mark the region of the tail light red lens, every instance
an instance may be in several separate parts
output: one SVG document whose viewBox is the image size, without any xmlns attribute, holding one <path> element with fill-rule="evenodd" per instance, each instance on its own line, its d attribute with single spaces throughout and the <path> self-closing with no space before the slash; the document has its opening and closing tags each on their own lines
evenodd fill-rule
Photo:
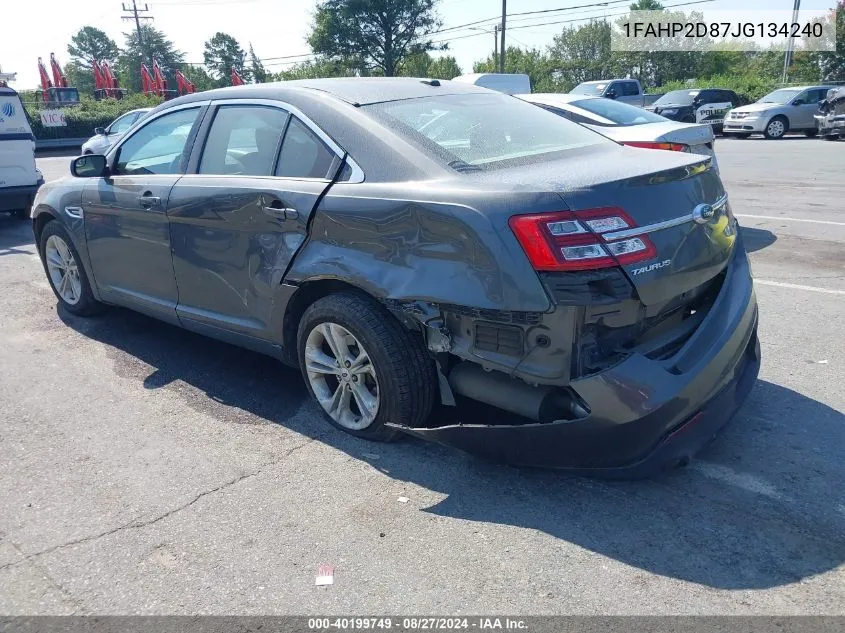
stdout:
<svg viewBox="0 0 845 633">
<path fill-rule="evenodd" d="M 625 239 L 609 241 L 602 234 L 637 227 L 636 223 L 620 208 L 603 208 L 588 210 L 513 216 L 509 219 L 509 225 L 526 253 L 533 267 L 539 271 L 563 271 L 596 269 L 628 264 L 654 258 L 657 250 L 646 235 Z"/>
<path fill-rule="evenodd" d="M 655 149 L 673 151 L 690 152 L 690 147 L 686 144 L 662 142 L 633 142 L 623 142 L 624 145 L 640 148 Z"/>
</svg>

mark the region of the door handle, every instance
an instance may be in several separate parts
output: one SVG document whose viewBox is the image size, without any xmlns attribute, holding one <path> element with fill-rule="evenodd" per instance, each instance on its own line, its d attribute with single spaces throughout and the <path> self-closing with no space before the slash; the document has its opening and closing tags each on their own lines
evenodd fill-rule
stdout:
<svg viewBox="0 0 845 633">
<path fill-rule="evenodd" d="M 264 206 L 263 211 L 269 215 L 281 219 L 298 219 L 299 215 L 297 209 L 271 206 Z"/>
<path fill-rule="evenodd" d="M 151 192 L 147 192 L 137 198 L 141 207 L 145 209 L 150 209 L 154 207 L 160 206 L 161 202 L 160 197 L 151 195 Z"/>
</svg>

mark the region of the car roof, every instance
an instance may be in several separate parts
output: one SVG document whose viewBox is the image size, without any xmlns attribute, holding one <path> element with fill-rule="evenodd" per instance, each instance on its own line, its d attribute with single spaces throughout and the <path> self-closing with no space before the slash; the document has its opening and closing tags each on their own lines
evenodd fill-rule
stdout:
<svg viewBox="0 0 845 633">
<path fill-rule="evenodd" d="M 271 98 L 283 99 L 292 91 L 315 91 L 327 94 L 347 103 L 358 106 L 384 102 L 450 94 L 490 93 L 488 89 L 466 83 L 418 78 L 376 77 L 347 77 L 341 78 L 309 79 L 234 86 L 189 95 L 199 100 L 221 98 Z M 189 101 L 183 97 L 182 102 Z"/>
</svg>

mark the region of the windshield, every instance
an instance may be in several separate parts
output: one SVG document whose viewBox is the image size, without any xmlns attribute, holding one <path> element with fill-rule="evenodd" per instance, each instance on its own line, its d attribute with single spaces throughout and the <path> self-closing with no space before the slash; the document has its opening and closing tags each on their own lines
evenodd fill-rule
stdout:
<svg viewBox="0 0 845 633">
<path fill-rule="evenodd" d="M 606 88 L 608 84 L 604 82 L 597 83 L 591 82 L 586 82 L 580 84 L 571 90 L 570 94 L 577 94 L 595 96 L 600 96 Z"/>
<path fill-rule="evenodd" d="M 688 105 L 692 104 L 695 98 L 699 93 L 701 91 L 695 90 L 675 90 L 667 93 L 658 99 L 654 104 L 655 106 L 668 105 Z"/>
<path fill-rule="evenodd" d="M 766 95 L 759 100 L 758 103 L 786 104 L 799 94 L 802 90 L 790 89 L 778 89 Z"/>
<path fill-rule="evenodd" d="M 509 160 L 534 158 L 566 150 L 609 142 L 605 137 L 535 106 L 507 95 L 494 93 L 438 96 L 373 104 L 365 107 L 367 111 L 425 150 L 435 155 L 448 165 L 461 171 L 474 171 L 484 168 L 490 168 Z"/>
<path fill-rule="evenodd" d="M 613 123 L 608 123 L 595 120 L 595 124 L 608 127 L 621 126 L 630 126 L 651 123 L 659 123 L 667 121 L 666 118 L 640 108 L 624 103 L 608 99 L 585 99 L 571 102 L 570 106 L 595 114 Z"/>
</svg>

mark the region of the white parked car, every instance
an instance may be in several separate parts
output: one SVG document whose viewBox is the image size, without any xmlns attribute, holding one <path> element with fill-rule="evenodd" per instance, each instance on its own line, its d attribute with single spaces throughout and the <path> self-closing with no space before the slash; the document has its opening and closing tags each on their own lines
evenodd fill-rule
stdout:
<svg viewBox="0 0 845 633">
<path fill-rule="evenodd" d="M 105 154 L 112 145 L 137 121 L 153 108 L 140 108 L 126 113 L 114 120 L 107 128 L 95 128 L 95 136 L 92 137 L 82 145 L 82 154 Z"/>
<path fill-rule="evenodd" d="M 715 136 L 711 125 L 676 122 L 638 107 L 601 97 L 594 97 L 576 94 L 537 93 L 515 95 L 516 97 L 539 106 L 592 129 L 620 143 L 636 147 L 687 152 L 712 156 L 714 168 L 718 169 L 714 148 Z"/>
<path fill-rule="evenodd" d="M 6 87 L 0 87 L 0 212 L 11 212 L 21 218 L 27 217 L 35 195 L 43 182 L 43 176 L 36 166 L 34 153 L 35 147 L 35 139 L 22 103 L 16 91 Z"/>
</svg>

